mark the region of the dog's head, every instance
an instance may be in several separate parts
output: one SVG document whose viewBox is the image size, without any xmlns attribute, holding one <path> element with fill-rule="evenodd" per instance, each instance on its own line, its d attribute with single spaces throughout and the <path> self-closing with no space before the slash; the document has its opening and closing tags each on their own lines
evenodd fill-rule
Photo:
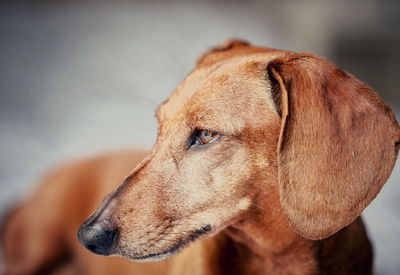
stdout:
<svg viewBox="0 0 400 275">
<path fill-rule="evenodd" d="M 263 199 L 263 206 L 270 190 L 279 190 L 278 198 L 269 202 L 283 210 L 290 225 L 301 236 L 311 239 L 321 239 L 333 234 L 353 221 L 377 194 L 389 176 L 396 160 L 400 138 L 400 129 L 390 108 L 367 86 L 353 76 L 339 69 L 324 59 L 308 54 L 299 54 L 251 46 L 243 41 L 232 40 L 203 55 L 198 60 L 197 65 L 176 90 L 157 110 L 159 125 L 157 142 L 149 155 L 100 206 L 81 228 L 78 234 L 80 242 L 93 252 L 106 255 L 119 254 L 135 260 L 152 260 L 165 258 L 179 251 L 194 241 L 214 234 L 248 216 L 250 210 Z"/>
</svg>

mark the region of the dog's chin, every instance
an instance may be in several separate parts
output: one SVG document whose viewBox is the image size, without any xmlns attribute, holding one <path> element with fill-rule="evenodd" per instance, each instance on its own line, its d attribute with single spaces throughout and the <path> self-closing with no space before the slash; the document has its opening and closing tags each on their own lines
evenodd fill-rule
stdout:
<svg viewBox="0 0 400 275">
<path fill-rule="evenodd" d="M 161 261 L 166 259 L 181 252 L 184 248 L 188 246 L 189 244 L 186 245 L 172 250 L 168 249 L 158 253 L 158 252 L 147 254 L 141 254 L 125 253 L 123 256 L 128 259 L 137 262 L 146 262 Z"/>
<path fill-rule="evenodd" d="M 211 225 L 207 225 L 202 227 L 194 231 L 187 236 L 181 239 L 179 239 L 172 245 L 158 252 L 144 253 L 133 252 L 129 249 L 125 249 L 119 250 L 115 253 L 112 253 L 112 255 L 122 256 L 136 262 L 142 262 L 159 261 L 164 260 L 172 256 L 177 254 L 197 240 L 205 238 L 212 230 Z M 138 248 L 139 251 L 146 251 L 146 249 Z"/>
</svg>

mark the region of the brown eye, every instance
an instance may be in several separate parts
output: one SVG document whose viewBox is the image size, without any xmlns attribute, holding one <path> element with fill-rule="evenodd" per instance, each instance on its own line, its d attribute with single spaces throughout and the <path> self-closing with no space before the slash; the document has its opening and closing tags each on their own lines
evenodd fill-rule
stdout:
<svg viewBox="0 0 400 275">
<path fill-rule="evenodd" d="M 196 138 L 195 143 L 198 144 L 206 144 L 214 140 L 217 135 L 218 134 L 212 131 L 206 130 L 198 130 L 197 135 L 196 133 Z"/>
</svg>

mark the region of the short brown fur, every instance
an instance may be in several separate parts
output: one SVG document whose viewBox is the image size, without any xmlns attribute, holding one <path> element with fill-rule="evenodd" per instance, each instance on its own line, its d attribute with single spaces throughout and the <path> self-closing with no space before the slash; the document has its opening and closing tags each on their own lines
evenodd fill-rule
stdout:
<svg viewBox="0 0 400 275">
<path fill-rule="evenodd" d="M 114 154 L 66 166 L 51 174 L 33 196 L 10 215 L 3 229 L 2 242 L 7 274 L 280 274 L 372 274 L 372 250 L 360 217 L 361 212 L 377 194 L 389 176 L 397 157 L 400 138 L 400 129 L 390 108 L 367 86 L 351 75 L 338 69 L 326 60 L 315 56 L 252 46 L 240 40 L 231 40 L 201 56 L 195 68 L 157 112 L 159 122 L 158 139 L 152 151 L 146 155 L 139 152 Z M 155 263 L 137 263 L 118 258 L 97 256 L 84 249 L 75 238 L 80 225 L 106 194 L 115 189 L 85 223 L 101 223 L 111 229 L 118 228 L 119 236 L 109 253 L 137 260 L 163 260 Z M 217 138 L 209 144 L 190 147 L 190 138 L 196 128 L 218 132 Z M 210 228 L 197 236 L 192 235 L 200 228 Z M 127 175 L 122 184 L 116 189 L 116 184 Z M 169 251 L 178 244 L 180 248 Z"/>
</svg>

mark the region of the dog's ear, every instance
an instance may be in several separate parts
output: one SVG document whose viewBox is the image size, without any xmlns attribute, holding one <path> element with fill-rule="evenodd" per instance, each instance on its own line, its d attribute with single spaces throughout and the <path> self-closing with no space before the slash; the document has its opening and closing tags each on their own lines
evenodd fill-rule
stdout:
<svg viewBox="0 0 400 275">
<path fill-rule="evenodd" d="M 242 48 L 246 47 L 250 45 L 249 43 L 243 40 L 234 38 L 232 38 L 227 40 L 221 44 L 209 50 L 202 54 L 197 58 L 196 65 L 197 67 L 202 66 L 208 66 L 221 60 L 227 58 L 231 56 L 231 54 L 227 54 L 227 51 L 234 49 Z"/>
<path fill-rule="evenodd" d="M 282 122 L 278 147 L 279 187 L 281 203 L 290 224 L 298 234 L 310 239 L 320 239 L 330 236 L 353 221 L 378 193 L 388 178 L 396 161 L 400 138 L 400 128 L 389 106 L 384 103 L 373 90 L 352 75 L 339 69 L 324 59 L 307 54 L 291 55 L 275 60 L 267 66 L 271 80 L 277 86 Z"/>
</svg>

